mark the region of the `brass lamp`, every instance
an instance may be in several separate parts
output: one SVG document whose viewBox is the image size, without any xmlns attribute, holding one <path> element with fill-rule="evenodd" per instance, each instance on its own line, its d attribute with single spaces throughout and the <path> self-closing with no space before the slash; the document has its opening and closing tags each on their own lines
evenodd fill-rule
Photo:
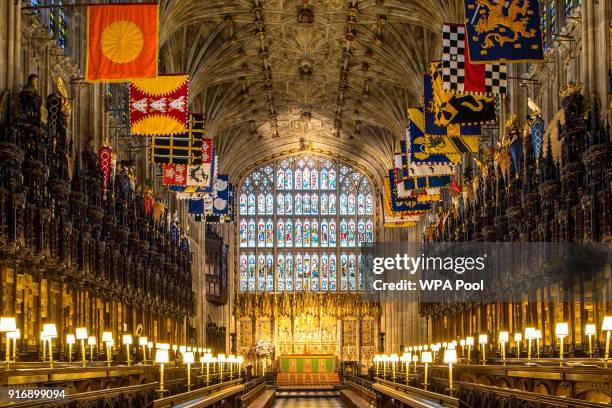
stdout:
<svg viewBox="0 0 612 408">
<path fill-rule="evenodd" d="M 464 352 L 464 348 L 466 344 L 466 340 L 464 339 L 460 339 L 459 344 L 461 348 L 461 353 L 463 357 Z"/>
<path fill-rule="evenodd" d="M 540 341 L 542 338 L 542 331 L 539 329 L 538 328 L 535 332 L 536 346 L 536 353 L 538 359 L 540 356 Z"/>
<path fill-rule="evenodd" d="M 237 361 L 238 369 L 238 379 L 242 378 L 241 377 L 242 365 L 244 361 L 244 357 L 242 356 L 237 356 L 236 361 Z"/>
<path fill-rule="evenodd" d="M 561 323 L 557 323 L 556 325 L 555 334 L 558 338 L 559 336 L 560 344 L 560 366 L 564 365 L 563 364 L 564 344 L 564 338 L 569 335 L 569 330 L 568 323 L 564 322 Z"/>
<path fill-rule="evenodd" d="M 585 328 L 585 336 L 586 334 L 588 338 L 589 348 L 589 358 L 592 358 L 592 336 L 596 335 L 596 328 L 595 324 L 587 324 Z"/>
<path fill-rule="evenodd" d="M 152 341 L 148 341 L 147 346 L 149 359 L 153 360 L 152 359 L 152 353 L 153 343 Z"/>
<path fill-rule="evenodd" d="M 399 360 L 404 364 L 406 381 L 406 385 L 409 385 L 409 368 L 411 360 L 411 354 L 409 353 L 403 353 Z"/>
<path fill-rule="evenodd" d="M 139 337 L 139 345 L 141 346 L 143 355 L 143 361 L 146 365 L 147 357 L 146 353 L 147 339 L 148 341 L 147 337 L 141 337 L 143 336 Z"/>
<path fill-rule="evenodd" d="M 20 333 L 20 329 L 16 329 L 15 331 L 11 332 L 7 332 L 7 342 L 9 338 L 10 339 L 11 339 L 13 343 L 13 351 L 12 349 L 13 355 L 13 362 L 17 361 L 16 360 L 17 340 L 21 338 Z"/>
<path fill-rule="evenodd" d="M 488 341 L 488 335 L 486 334 L 480 334 L 479 337 L 479 343 L 481 348 L 482 356 L 482 361 L 483 365 L 486 365 L 486 348 Z"/>
<path fill-rule="evenodd" d="M 532 327 L 529 327 L 525 329 L 525 339 L 527 339 L 528 343 L 528 361 L 532 360 L 531 359 L 531 348 L 532 342 L 536 337 L 536 329 Z"/>
<path fill-rule="evenodd" d="M 88 339 L 88 343 L 90 350 L 90 362 L 94 363 L 93 362 L 93 351 L 94 347 L 97 343 L 96 338 L 95 336 L 89 336 Z"/>
<path fill-rule="evenodd" d="M 113 341 L 114 343 L 112 332 L 108 331 L 102 333 L 102 342 L 104 343 L 106 348 L 107 366 L 110 367 L 111 363 Z"/>
<path fill-rule="evenodd" d="M 122 338 L 123 342 L 123 343 L 126 347 L 127 357 L 127 365 L 131 367 L 131 362 L 130 345 L 131 345 L 133 341 L 132 336 L 131 334 L 124 334 Z"/>
<path fill-rule="evenodd" d="M 505 346 L 506 344 L 509 340 L 509 332 L 505 331 L 501 331 L 499 334 L 499 342 L 501 345 L 501 353 L 503 364 L 504 366 L 506 363 L 506 359 Z"/>
<path fill-rule="evenodd" d="M 468 348 L 468 352 L 467 363 L 469 366 L 471 359 L 471 347 L 474 346 L 474 338 L 470 336 L 466 337 L 466 344 Z"/>
<path fill-rule="evenodd" d="M 226 361 L 226 357 L 225 354 L 219 354 L 217 357 L 217 361 L 220 368 L 220 380 L 222 383 L 223 379 L 224 365 Z"/>
<path fill-rule="evenodd" d="M 182 355 L 183 363 L 187 365 L 187 383 L 188 391 L 190 391 L 191 387 L 191 366 L 194 362 L 194 356 L 193 352 L 189 351 L 190 352 L 186 352 L 182 353 Z"/>
<path fill-rule="evenodd" d="M 159 348 L 156 350 L 155 359 L 155 363 L 161 364 L 160 365 L 160 390 L 159 388 L 160 393 L 164 393 L 164 364 L 167 364 L 169 361 L 169 354 L 168 356 L 169 350 L 167 349 L 163 349 Z"/>
<path fill-rule="evenodd" d="M 40 339 L 42 343 L 42 361 L 45 362 L 46 360 L 47 342 L 47 338 L 43 330 L 40 333 Z"/>
<path fill-rule="evenodd" d="M 73 334 L 67 334 L 66 339 L 66 343 L 68 344 L 69 362 L 72 362 L 72 347 L 76 342 L 75 335 Z"/>
<path fill-rule="evenodd" d="M 417 354 L 413 354 L 415 355 L 412 355 L 412 359 L 414 363 L 414 368 L 416 374 L 417 371 L 417 363 L 419 359 L 419 356 Z"/>
<path fill-rule="evenodd" d="M 521 344 L 523 337 L 522 338 L 522 333 L 518 332 L 514 334 L 514 339 L 517 349 L 517 358 L 520 358 L 521 352 Z"/>
<path fill-rule="evenodd" d="M 43 329 L 44 337 L 48 340 L 49 346 L 49 355 L 50 367 L 53 368 L 53 356 L 52 343 L 52 339 L 57 337 L 57 329 L 55 324 L 51 323 L 46 323 L 48 324 L 43 324 Z"/>
<path fill-rule="evenodd" d="M 432 353 L 428 351 L 424 352 L 421 357 L 421 362 L 424 363 L 424 380 L 423 385 L 426 390 L 428 385 L 428 365 L 433 362 Z"/>
<path fill-rule="evenodd" d="M 80 328 L 76 328 L 76 340 L 80 340 L 81 344 L 82 366 L 85 368 L 86 364 L 85 340 L 87 340 L 88 336 L 87 329 L 84 327 L 78 327 Z"/>
<path fill-rule="evenodd" d="M 457 357 L 456 350 L 452 349 L 446 349 L 444 353 L 444 360 L 443 358 L 444 363 L 449 365 L 449 390 L 452 394 L 454 389 L 453 388 L 453 378 L 452 365 L 457 362 Z"/>
<path fill-rule="evenodd" d="M 0 317 L 0 332 L 6 332 L 6 369 L 9 370 L 10 358 L 10 340 L 8 336 L 8 332 L 14 332 L 17 330 L 16 323 L 16 319 L 13 317 Z"/>
<path fill-rule="evenodd" d="M 605 316 L 602 325 L 602 331 L 607 331 L 606 338 L 605 360 L 605 365 L 606 369 L 608 367 L 609 353 L 611 339 L 612 325 L 612 316 Z"/>
<path fill-rule="evenodd" d="M 389 359 L 389 356 L 385 354 L 384 353 L 381 357 L 381 360 L 383 368 L 383 379 L 386 379 L 386 375 L 387 363 Z"/>
</svg>

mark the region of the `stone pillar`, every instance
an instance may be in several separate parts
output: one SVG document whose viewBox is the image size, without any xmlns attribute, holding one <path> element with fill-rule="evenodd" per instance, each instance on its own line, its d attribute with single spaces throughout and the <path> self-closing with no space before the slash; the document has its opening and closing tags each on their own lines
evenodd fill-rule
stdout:
<svg viewBox="0 0 612 408">
<path fill-rule="evenodd" d="M 21 28 L 21 0 L 5 0 L 0 3 L 0 59 L 2 62 L 0 65 L 0 90 L 10 89 L 17 93 L 21 85 L 20 64 L 21 48 L 20 44 L 21 38 L 20 32 Z"/>
</svg>

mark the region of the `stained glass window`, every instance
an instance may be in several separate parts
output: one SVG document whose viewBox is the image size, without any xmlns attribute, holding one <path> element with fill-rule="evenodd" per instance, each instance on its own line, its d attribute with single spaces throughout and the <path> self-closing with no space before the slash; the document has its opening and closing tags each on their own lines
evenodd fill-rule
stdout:
<svg viewBox="0 0 612 408">
<path fill-rule="evenodd" d="M 64 1 L 62 0 L 51 0 L 50 3 L 51 6 L 58 6 L 49 8 L 49 23 L 50 35 L 55 39 L 56 43 L 60 48 L 64 49 L 66 45 L 67 30 L 66 15 L 63 5 Z"/>
<path fill-rule="evenodd" d="M 240 250 L 238 265 L 241 291 L 330 291 L 355 291 L 364 289 L 364 260 L 359 251 L 360 245 L 374 241 L 374 207 L 373 192 L 369 182 L 363 174 L 346 165 L 322 157 L 310 156 L 301 156 L 283 159 L 260 167 L 247 176 L 240 189 L 239 206 L 240 219 L 238 236 Z"/>
</svg>

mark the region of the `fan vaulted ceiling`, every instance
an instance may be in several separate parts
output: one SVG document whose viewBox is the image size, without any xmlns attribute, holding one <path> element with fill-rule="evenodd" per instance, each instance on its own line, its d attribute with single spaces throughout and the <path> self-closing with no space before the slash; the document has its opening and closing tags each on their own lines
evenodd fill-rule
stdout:
<svg viewBox="0 0 612 408">
<path fill-rule="evenodd" d="M 369 168 L 379 184 L 386 168 L 390 165 L 397 140 L 402 136 L 407 122 L 406 108 L 417 103 L 422 90 L 421 79 L 429 61 L 439 56 L 441 24 L 446 21 L 459 21 L 462 15 L 462 2 L 457 0 L 166 0 L 161 2 L 161 72 L 188 72 L 191 77 L 190 95 L 191 109 L 204 112 L 207 119 L 207 129 L 220 150 L 222 171 L 238 176 L 254 161 L 292 150 L 307 148 L 350 159 Z"/>
</svg>

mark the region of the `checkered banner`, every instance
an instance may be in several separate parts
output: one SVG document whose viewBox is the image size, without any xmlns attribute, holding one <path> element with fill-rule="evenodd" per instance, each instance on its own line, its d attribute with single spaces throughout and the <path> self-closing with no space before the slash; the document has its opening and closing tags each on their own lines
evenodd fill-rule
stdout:
<svg viewBox="0 0 612 408">
<path fill-rule="evenodd" d="M 464 25 L 444 23 L 443 28 L 443 40 L 442 73 L 443 89 L 459 92 L 474 93 L 501 94 L 506 94 L 507 90 L 507 65 L 504 63 L 484 64 L 474 64 L 470 62 L 469 50 L 466 46 L 466 29 Z"/>
</svg>

